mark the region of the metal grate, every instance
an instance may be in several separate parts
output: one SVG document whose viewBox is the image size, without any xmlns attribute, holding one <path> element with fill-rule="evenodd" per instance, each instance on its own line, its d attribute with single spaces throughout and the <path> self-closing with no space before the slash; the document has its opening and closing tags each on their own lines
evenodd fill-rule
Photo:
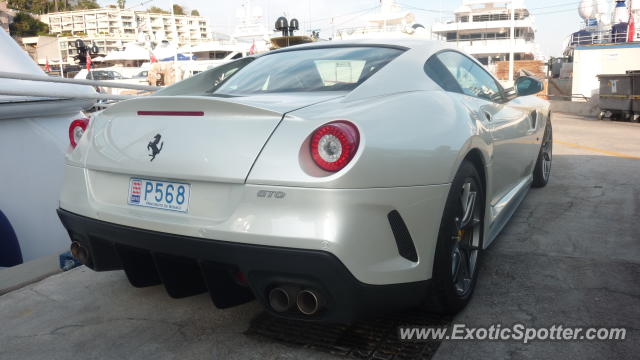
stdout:
<svg viewBox="0 0 640 360">
<path fill-rule="evenodd" d="M 263 337 L 290 345 L 303 347 L 349 358 L 383 360 L 400 359 L 431 359 L 440 344 L 440 340 L 432 340 L 416 342 L 406 341 L 400 341 L 398 337 L 398 326 L 446 326 L 451 322 L 450 318 L 418 310 L 413 310 L 358 322 L 351 325 L 323 324 L 319 323 L 289 320 L 276 317 L 266 312 L 262 313 L 252 320 L 250 327 L 247 331 L 246 335 Z"/>
</svg>

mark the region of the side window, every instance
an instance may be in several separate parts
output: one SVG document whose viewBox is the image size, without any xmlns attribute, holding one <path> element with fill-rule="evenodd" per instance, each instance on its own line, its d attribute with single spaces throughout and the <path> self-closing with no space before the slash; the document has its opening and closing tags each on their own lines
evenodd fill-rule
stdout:
<svg viewBox="0 0 640 360">
<path fill-rule="evenodd" d="M 455 80 L 459 87 L 459 92 L 490 101 L 498 101 L 502 100 L 502 95 L 500 87 L 491 75 L 479 65 L 464 55 L 460 53 L 452 51 L 445 51 L 433 56 L 437 58 L 446 70 Z"/>
<path fill-rule="evenodd" d="M 425 64 L 424 69 L 427 75 L 446 91 L 462 93 L 462 90 L 456 80 L 436 55 L 429 58 Z"/>
</svg>

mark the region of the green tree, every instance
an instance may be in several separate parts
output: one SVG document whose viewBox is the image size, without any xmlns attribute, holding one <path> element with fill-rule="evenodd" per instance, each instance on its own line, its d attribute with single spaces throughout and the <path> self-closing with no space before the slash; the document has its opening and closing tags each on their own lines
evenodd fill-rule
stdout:
<svg viewBox="0 0 640 360">
<path fill-rule="evenodd" d="M 167 14 L 171 12 L 167 11 L 155 6 L 153 6 L 147 9 L 147 11 L 151 13 L 158 13 Z"/>
<path fill-rule="evenodd" d="M 75 10 L 94 9 L 99 9 L 100 5 L 94 0 L 78 0 L 76 5 L 72 7 L 74 11 Z"/>
<path fill-rule="evenodd" d="M 52 1 L 42 0 L 9 0 L 7 4 L 9 8 L 25 12 L 41 14 L 50 12 L 55 10 L 56 3 Z"/>
<path fill-rule="evenodd" d="M 183 6 L 176 4 L 174 4 L 173 7 L 173 11 L 175 15 L 185 15 L 185 11 Z"/>
<path fill-rule="evenodd" d="M 118 6 L 120 9 L 124 9 L 125 8 L 126 0 L 117 0 Z"/>
<path fill-rule="evenodd" d="M 12 23 L 9 26 L 11 36 L 19 37 L 23 37 L 41 35 L 47 35 L 49 31 L 48 26 L 44 23 L 32 17 L 29 13 L 19 12 L 14 18 Z"/>
<path fill-rule="evenodd" d="M 200 14 L 198 10 L 197 9 L 193 9 L 191 12 L 191 16 L 200 16 Z"/>
</svg>

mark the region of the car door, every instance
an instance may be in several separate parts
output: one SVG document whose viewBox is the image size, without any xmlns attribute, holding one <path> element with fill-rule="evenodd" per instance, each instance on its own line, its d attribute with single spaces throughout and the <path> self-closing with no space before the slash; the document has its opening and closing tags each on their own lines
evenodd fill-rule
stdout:
<svg viewBox="0 0 640 360">
<path fill-rule="evenodd" d="M 491 204 L 494 205 L 529 175 L 533 165 L 530 153 L 530 137 L 535 130 L 530 120 L 528 111 L 519 106 L 513 106 L 507 98 L 504 91 L 495 78 L 484 69 L 480 64 L 461 53 L 456 51 L 445 51 L 436 55 L 458 83 L 460 91 L 464 94 L 463 101 L 471 111 L 475 113 L 476 117 L 481 119 L 490 132 L 492 141 L 491 174 L 490 188 L 487 193 L 490 197 Z"/>
</svg>

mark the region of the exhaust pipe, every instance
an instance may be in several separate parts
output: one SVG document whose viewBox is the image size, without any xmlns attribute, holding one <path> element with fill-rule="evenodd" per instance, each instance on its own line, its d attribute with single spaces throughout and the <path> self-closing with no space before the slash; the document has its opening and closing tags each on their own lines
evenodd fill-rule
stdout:
<svg viewBox="0 0 640 360">
<path fill-rule="evenodd" d="M 306 315 L 312 315 L 318 312 L 322 305 L 322 299 L 316 291 L 306 289 L 308 290 L 303 290 L 298 293 L 296 301 L 296 304 L 299 311 Z"/>
<path fill-rule="evenodd" d="M 70 251 L 73 257 L 79 260 L 83 265 L 87 265 L 89 262 L 89 257 L 87 249 L 80 244 L 80 243 L 76 241 L 72 242 L 72 243 L 70 247 Z"/>
<path fill-rule="evenodd" d="M 269 293 L 269 304 L 274 311 L 279 312 L 283 312 L 288 311 L 292 307 L 293 303 L 292 298 L 289 293 L 285 288 L 281 287 L 274 287 Z"/>
</svg>

